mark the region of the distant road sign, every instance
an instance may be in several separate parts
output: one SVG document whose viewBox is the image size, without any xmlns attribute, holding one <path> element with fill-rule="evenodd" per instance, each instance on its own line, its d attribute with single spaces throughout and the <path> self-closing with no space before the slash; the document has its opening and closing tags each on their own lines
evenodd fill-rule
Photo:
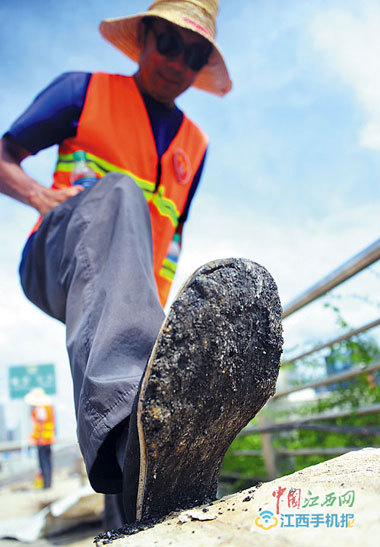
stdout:
<svg viewBox="0 0 380 547">
<path fill-rule="evenodd" d="M 40 387 L 44 389 L 47 394 L 54 395 L 56 392 L 55 365 L 53 364 L 41 364 L 37 365 L 21 365 L 9 366 L 9 394 L 11 399 L 24 398 L 33 388 Z"/>
</svg>

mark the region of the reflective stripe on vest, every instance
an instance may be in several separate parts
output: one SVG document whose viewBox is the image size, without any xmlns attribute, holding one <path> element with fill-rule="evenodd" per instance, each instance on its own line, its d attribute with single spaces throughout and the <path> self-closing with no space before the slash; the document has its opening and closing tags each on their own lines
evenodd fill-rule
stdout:
<svg viewBox="0 0 380 547">
<path fill-rule="evenodd" d="M 171 282 L 173 281 L 177 267 L 178 259 L 174 259 L 170 256 L 172 255 L 167 255 L 167 256 L 164 260 L 162 267 L 160 271 L 160 275 L 164 278 Z"/>
<path fill-rule="evenodd" d="M 177 227 L 180 214 L 175 203 L 171 200 L 165 197 L 165 189 L 163 185 L 159 186 L 155 193 L 155 183 L 144 180 L 137 177 L 131 172 L 110 163 L 89 153 L 86 153 L 86 158 L 89 165 L 98 175 L 103 176 L 110 172 L 119 172 L 130 176 L 143 192 L 145 197 L 148 202 L 152 201 L 159 211 L 161 215 L 168 217 L 171 221 L 174 227 Z M 73 154 L 59 154 L 56 171 L 70 173 L 74 167 L 74 159 Z"/>
<path fill-rule="evenodd" d="M 59 147 L 59 156 L 54 177 L 53 188 L 62 188 L 70 185 L 70 173 L 73 168 L 73 153 L 77 150 L 84 150 L 92 168 L 100 177 L 109 172 L 119 172 L 129 175 L 141 189 L 149 205 L 153 239 L 153 256 L 154 274 L 161 304 L 165 305 L 174 275 L 176 263 L 172 263 L 167 253 L 180 217 L 185 207 L 193 178 L 201 163 L 207 146 L 207 136 L 185 116 L 179 129 L 166 152 L 161 156 L 161 175 L 158 187 L 156 186 L 159 161 L 153 134 L 145 104 L 132 77 L 94 73 L 91 78 L 79 123 L 76 137 L 65 140 Z"/>
</svg>

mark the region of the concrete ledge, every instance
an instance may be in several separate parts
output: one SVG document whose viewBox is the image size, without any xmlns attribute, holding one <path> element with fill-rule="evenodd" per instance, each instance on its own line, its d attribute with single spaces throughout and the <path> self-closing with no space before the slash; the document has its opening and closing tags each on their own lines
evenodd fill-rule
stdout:
<svg viewBox="0 0 380 547">
<path fill-rule="evenodd" d="M 219 500 L 212 504 L 170 515 L 166 520 L 149 529 L 112 541 L 115 547 L 165 546 L 200 547 L 226 546 L 247 547 L 257 544 L 261 547 L 270 546 L 304 546 L 308 544 L 338 547 L 377 545 L 380 531 L 380 449 L 367 448 L 347 454 L 262 485 Z M 108 540 L 99 540 L 97 546 L 103 545 Z"/>
</svg>

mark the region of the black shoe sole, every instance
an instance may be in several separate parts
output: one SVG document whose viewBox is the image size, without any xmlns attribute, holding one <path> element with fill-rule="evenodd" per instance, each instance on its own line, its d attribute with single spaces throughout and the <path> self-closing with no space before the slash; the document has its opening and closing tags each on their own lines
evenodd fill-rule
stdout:
<svg viewBox="0 0 380 547">
<path fill-rule="evenodd" d="M 180 291 L 163 324 L 142 379 L 137 405 L 137 425 L 140 467 L 136 507 L 136 520 L 143 521 L 161 517 L 177 509 L 193 506 L 215 498 L 220 467 L 226 451 L 237 434 L 255 415 L 274 392 L 278 374 L 282 343 L 281 308 L 276 286 L 271 276 L 262 266 L 245 259 L 226 259 L 209 263 L 197 270 Z"/>
</svg>

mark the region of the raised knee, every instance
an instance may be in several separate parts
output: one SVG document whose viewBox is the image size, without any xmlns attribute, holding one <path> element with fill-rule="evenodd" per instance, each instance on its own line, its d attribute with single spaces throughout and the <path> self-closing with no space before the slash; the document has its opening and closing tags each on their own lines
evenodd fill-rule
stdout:
<svg viewBox="0 0 380 547">
<path fill-rule="evenodd" d="M 96 186 L 97 186 L 102 193 L 109 195 L 116 192 L 120 195 L 120 191 L 123 194 L 127 194 L 129 199 L 132 195 L 136 199 L 142 199 L 145 201 L 143 192 L 137 185 L 133 178 L 131 176 L 124 174 L 115 172 L 106 174 L 99 182 Z"/>
</svg>

